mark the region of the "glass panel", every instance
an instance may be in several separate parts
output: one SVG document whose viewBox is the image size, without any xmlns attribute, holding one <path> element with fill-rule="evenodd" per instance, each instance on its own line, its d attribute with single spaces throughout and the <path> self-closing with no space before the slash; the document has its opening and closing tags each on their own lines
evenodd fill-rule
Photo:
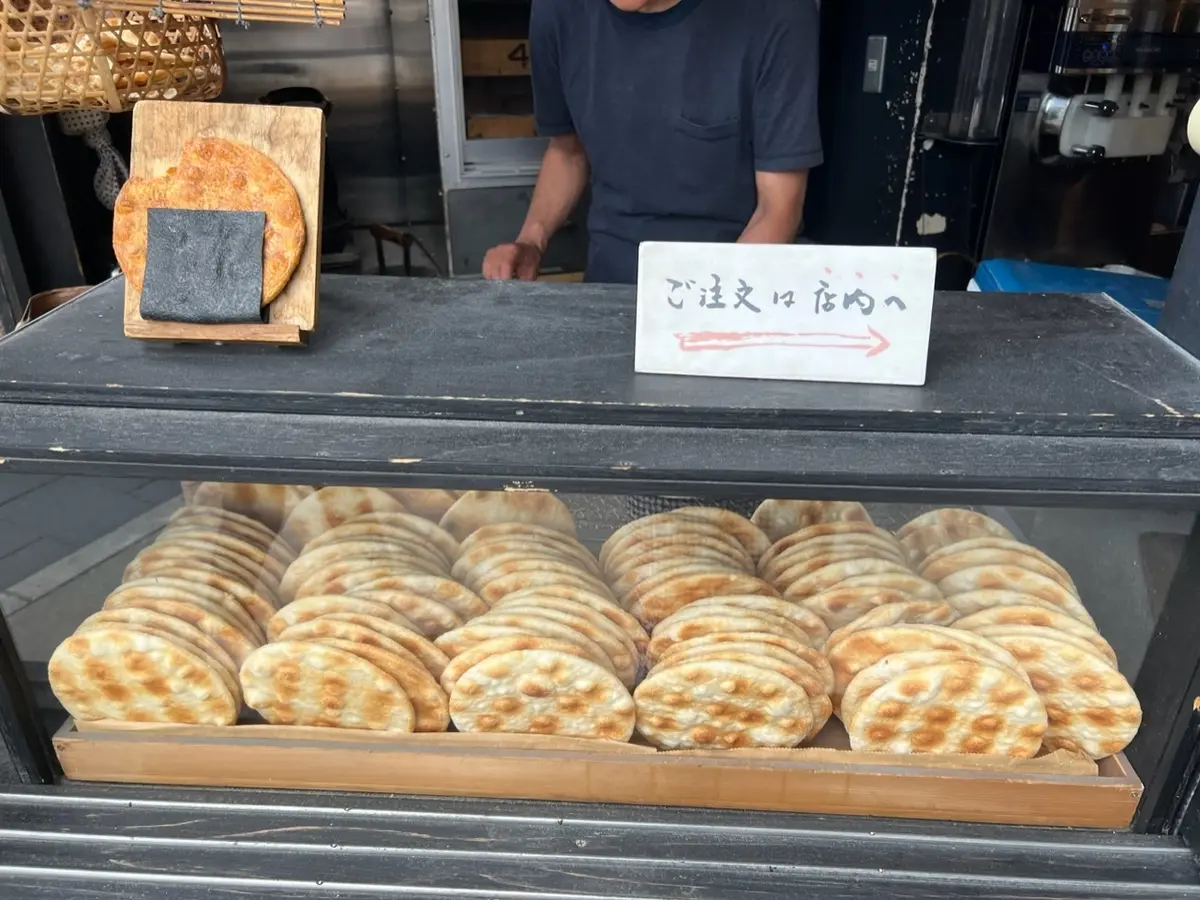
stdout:
<svg viewBox="0 0 1200 900">
<path fill-rule="evenodd" d="M 941 504 L 771 500 L 756 497 L 565 494 L 393 488 L 323 488 L 0 473 L 0 596 L 8 624 L 52 729 L 64 722 L 63 703 L 81 720 L 259 722 L 380 730 L 505 731 L 609 738 L 667 749 L 812 746 L 877 752 L 1029 756 L 1059 749 L 1054 765 L 1099 765 L 1099 775 L 1121 773 L 1107 758 L 1130 741 L 1137 727 L 1137 703 L 1131 691 L 1195 526 L 1192 512 L 994 505 L 982 493 L 971 507 L 943 513 Z M 486 669 L 501 656 L 517 673 Z"/>
</svg>

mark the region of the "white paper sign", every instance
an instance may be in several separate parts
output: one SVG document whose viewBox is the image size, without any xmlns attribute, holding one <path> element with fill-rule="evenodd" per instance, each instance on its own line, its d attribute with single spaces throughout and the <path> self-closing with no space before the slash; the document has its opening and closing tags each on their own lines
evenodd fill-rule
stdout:
<svg viewBox="0 0 1200 900">
<path fill-rule="evenodd" d="M 932 248 L 674 243 L 648 242 L 640 245 L 636 333 L 635 370 L 641 373 L 917 385 L 925 383 L 937 252 Z"/>
</svg>

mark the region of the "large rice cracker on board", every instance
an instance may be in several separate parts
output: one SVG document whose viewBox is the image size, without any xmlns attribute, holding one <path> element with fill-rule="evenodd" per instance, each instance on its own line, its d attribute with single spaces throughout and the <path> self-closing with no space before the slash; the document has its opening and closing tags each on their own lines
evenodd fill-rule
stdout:
<svg viewBox="0 0 1200 900">
<path fill-rule="evenodd" d="M 829 631 L 822 620 L 812 612 L 798 605 L 772 597 L 757 595 L 722 595 L 703 598 L 693 602 L 686 608 L 691 611 L 714 608 L 732 608 L 752 610 L 768 613 L 783 618 L 804 632 L 813 646 L 820 648 L 829 636 Z"/>
<path fill-rule="evenodd" d="M 936 584 L 947 598 L 959 594 L 982 590 L 1007 590 L 1025 594 L 1045 600 L 1060 608 L 1065 613 L 1093 627 L 1095 623 L 1079 598 L 1056 581 L 1024 568 L 1007 565 L 986 565 L 956 571 Z"/>
<path fill-rule="evenodd" d="M 942 556 L 931 564 L 928 560 L 922 565 L 920 574 L 927 579 L 937 583 L 961 571 L 992 565 L 1012 566 L 1025 569 L 1054 581 L 1078 597 L 1078 592 L 1072 580 L 1062 574 L 1061 567 L 1048 565 L 1038 558 L 1021 550 L 1006 550 L 991 548 L 980 548 Z"/>
<path fill-rule="evenodd" d="M 344 595 L 317 595 L 295 601 L 279 610 L 268 624 L 267 635 L 271 641 L 278 640 L 283 631 L 289 627 L 333 612 L 342 612 L 373 616 L 396 625 L 416 631 L 415 626 L 401 614 L 387 604 Z"/>
<path fill-rule="evenodd" d="M 525 605 L 520 604 L 508 605 L 498 608 L 495 612 L 513 615 L 530 614 L 565 625 L 584 635 L 601 647 L 612 663 L 614 671 L 627 688 L 632 688 L 637 676 L 641 656 L 626 635 L 606 619 L 585 608 L 569 609 L 564 604 L 554 605 L 548 602 L 533 602 Z"/>
<path fill-rule="evenodd" d="M 529 523 L 561 532 L 572 537 L 576 536 L 575 522 L 569 508 L 554 495 L 543 491 L 507 491 L 501 492 L 469 491 L 459 498 L 444 515 L 440 526 L 461 542 L 477 529 L 499 523 Z"/>
<path fill-rule="evenodd" d="M 953 628 L 983 633 L 988 628 L 1019 626 L 1032 626 L 1050 628 L 1087 642 L 1113 665 L 1117 665 L 1117 657 L 1111 645 L 1097 632 L 1082 622 L 1057 610 L 1036 605 L 1004 605 L 982 610 L 960 619 L 954 623 Z"/>
<path fill-rule="evenodd" d="M 443 670 L 449 661 L 449 657 L 435 646 L 432 642 L 415 631 L 372 615 L 346 612 L 324 613 L 314 621 L 332 620 L 356 624 L 368 628 L 402 647 L 419 660 L 435 678 L 440 678 Z"/>
<path fill-rule="evenodd" d="M 324 487 L 307 497 L 293 509 L 282 527 L 281 534 L 293 547 L 302 547 L 321 533 L 365 514 L 379 512 L 406 512 L 401 503 L 385 492 L 377 488 L 345 486 L 341 487 Z"/>
<path fill-rule="evenodd" d="M 469 669 L 457 679 L 450 700 L 450 714 L 458 731 L 526 733 L 628 741 L 632 734 L 636 708 L 630 694 L 614 675 L 590 661 L 571 654 L 547 650 L 517 650 L 490 656 Z"/>
<path fill-rule="evenodd" d="M 898 625 L 855 632 L 827 649 L 827 656 L 835 674 L 835 687 L 833 695 L 835 711 L 839 711 L 842 696 L 852 679 L 865 668 L 894 653 L 917 650 L 949 650 L 977 656 L 1019 671 L 1016 659 L 1000 647 L 967 632 L 936 626 L 910 625 Z"/>
<path fill-rule="evenodd" d="M 834 677 L 832 669 L 825 657 L 818 651 L 786 639 L 775 641 L 767 639 L 774 636 L 734 634 L 724 635 L 709 635 L 676 644 L 658 661 L 658 665 L 671 664 L 713 651 L 730 650 L 770 657 L 786 662 L 800 661 L 807 664 L 817 675 L 823 693 L 828 694 L 834 689 Z"/>
<path fill-rule="evenodd" d="M 637 709 L 637 731 L 651 744 L 661 749 L 726 749 L 742 747 L 795 747 L 812 731 L 813 717 L 808 695 L 800 685 L 776 671 L 751 664 L 720 659 L 709 659 L 672 665 L 645 679 L 634 692 Z"/>
<path fill-rule="evenodd" d="M 727 595 L 760 595 L 770 597 L 779 597 L 773 587 L 755 576 L 718 572 L 684 574 L 666 581 L 635 599 L 630 595 L 629 612 L 644 623 L 657 624 L 699 599 Z"/>
<path fill-rule="evenodd" d="M 428 522 L 420 517 L 406 512 L 370 512 L 355 517 L 344 524 L 379 524 L 413 530 L 438 548 L 448 562 L 452 562 L 459 555 L 460 547 L 457 540 L 434 522 Z"/>
<path fill-rule="evenodd" d="M 263 211 L 266 215 L 263 245 L 262 305 L 267 305 L 283 291 L 299 263 L 306 240 L 306 225 L 296 190 L 282 170 L 272 159 L 244 144 L 219 138 L 194 138 L 184 144 L 177 171 L 172 177 L 167 200 L 171 208 Z"/>
<path fill-rule="evenodd" d="M 444 691 L 451 696 L 454 686 L 463 673 L 489 657 L 508 652 L 530 650 L 550 650 L 588 659 L 586 651 L 577 643 L 548 638 L 537 635 L 519 634 L 519 635 L 489 639 L 475 644 L 452 658 L 444 668 L 439 680 Z"/>
<path fill-rule="evenodd" d="M 1047 729 L 1047 713 L 1033 688 L 1010 669 L 976 660 L 954 660 L 903 673 L 875 690 L 859 704 L 848 731 L 852 750 L 897 753 L 956 753 L 1001 755 L 1028 759 L 1037 754 Z"/>
<path fill-rule="evenodd" d="M 72 635 L 56 648 L 48 663 L 49 684 L 71 717 L 86 721 L 113 719 L 124 721 L 217 725 L 232 725 L 236 720 L 239 705 L 214 665 L 207 664 L 182 641 L 160 634 L 151 634 L 114 626 Z"/>
<path fill-rule="evenodd" d="M 908 602 L 913 599 L 912 595 L 899 590 L 872 587 L 848 588 L 834 588 L 806 598 L 798 604 L 820 617 L 831 633 L 872 611 L 892 603 Z"/>
<path fill-rule="evenodd" d="M 713 660 L 722 660 L 747 664 L 781 674 L 804 689 L 808 697 L 812 719 L 809 731 L 800 741 L 815 737 L 827 723 L 832 713 L 832 703 L 818 671 L 804 661 L 770 645 L 727 644 L 695 648 L 662 661 L 647 674 L 648 678 L 674 666 L 694 662 Z M 758 650 L 748 652 L 740 647 L 766 647 L 766 651 Z"/>
<path fill-rule="evenodd" d="M 765 532 L 770 540 L 774 542 L 803 529 L 816 525 L 850 521 L 871 523 L 871 519 L 865 508 L 858 502 L 768 499 L 762 502 L 751 517 L 752 522 Z"/>
<path fill-rule="evenodd" d="M 989 639 L 1009 651 L 1032 680 L 1048 711 L 1050 723 L 1046 736 L 1046 749 L 1056 749 L 1060 746 L 1079 748 L 1093 758 L 1098 759 L 1120 752 L 1131 742 L 1142 722 L 1142 708 L 1126 678 L 1086 643 L 1045 629 L 1013 627 L 1008 634 L 991 634 Z"/>
<path fill-rule="evenodd" d="M 240 672 L 246 703 L 272 724 L 351 728 L 381 731 L 412 732 L 415 721 L 413 705 L 396 679 L 359 655 L 317 643 L 288 641 L 271 643 L 260 648 L 245 661 Z"/>
<path fill-rule="evenodd" d="M 279 531 L 287 517 L 300 502 L 315 491 L 311 486 L 241 483 L 204 482 L 197 487 L 189 505 L 215 507 L 237 513 L 260 522 L 275 533 Z"/>
<path fill-rule="evenodd" d="M 377 647 L 334 638 L 317 638 L 315 643 L 353 654 L 371 663 L 396 681 L 408 697 L 414 711 L 413 731 L 426 733 L 446 731 L 449 724 L 447 698 L 437 681 L 419 662 Z"/>
</svg>

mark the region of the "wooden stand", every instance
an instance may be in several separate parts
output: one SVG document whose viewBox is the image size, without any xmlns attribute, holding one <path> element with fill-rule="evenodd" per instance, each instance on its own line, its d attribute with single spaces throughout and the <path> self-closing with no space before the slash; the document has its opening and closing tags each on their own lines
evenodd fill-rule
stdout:
<svg viewBox="0 0 1200 900">
<path fill-rule="evenodd" d="M 332 729 L 259 725 L 216 727 L 68 721 L 53 739 L 65 776 L 82 781 L 353 791 L 699 807 L 1103 828 L 1128 828 L 1142 795 L 1142 784 L 1122 754 L 1095 762 L 1061 753 L 1030 760 L 961 756 L 899 756 L 849 751 L 845 734 L 834 722 L 818 739 L 822 746 L 792 750 L 660 752 L 644 745 L 527 735 L 483 734 L 398 734 Z"/>
<path fill-rule="evenodd" d="M 124 333 L 131 338 L 191 342 L 244 342 L 289 345 L 303 344 L 316 326 L 320 261 L 325 128 L 323 113 L 317 108 L 154 101 L 145 101 L 134 107 L 131 175 L 160 177 L 178 163 L 184 142 L 192 137 L 219 137 L 243 143 L 271 157 L 296 188 L 308 233 L 301 260 L 284 291 L 267 307 L 269 321 L 262 324 L 195 324 L 145 320 L 140 313 L 140 294 L 125 282 Z"/>
</svg>

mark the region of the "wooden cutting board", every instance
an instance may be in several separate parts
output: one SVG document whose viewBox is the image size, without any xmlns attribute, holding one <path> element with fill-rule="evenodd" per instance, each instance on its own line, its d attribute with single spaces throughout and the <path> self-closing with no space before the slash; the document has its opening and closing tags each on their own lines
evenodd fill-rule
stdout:
<svg viewBox="0 0 1200 900">
<path fill-rule="evenodd" d="M 184 142 L 192 137 L 219 137 L 243 143 L 269 156 L 283 171 L 297 191 L 308 234 L 301 259 L 286 289 L 268 306 L 269 323 L 208 325 L 151 321 L 141 318 L 139 293 L 125 282 L 125 334 L 130 337 L 179 341 L 243 341 L 288 344 L 303 343 L 308 333 L 315 329 L 321 249 L 321 225 L 325 136 L 324 113 L 318 108 L 167 101 L 143 101 L 134 106 L 131 175 L 158 177 L 177 164 Z"/>
</svg>

